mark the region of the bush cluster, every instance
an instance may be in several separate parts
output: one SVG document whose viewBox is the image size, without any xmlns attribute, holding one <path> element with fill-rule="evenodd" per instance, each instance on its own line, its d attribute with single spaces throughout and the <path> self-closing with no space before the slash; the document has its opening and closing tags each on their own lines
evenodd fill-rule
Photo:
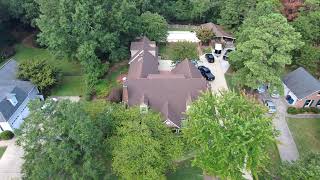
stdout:
<svg viewBox="0 0 320 180">
<path fill-rule="evenodd" d="M 6 130 L 0 133 L 0 140 L 9 140 L 13 138 L 14 137 L 14 133 L 12 131 Z"/>
<path fill-rule="evenodd" d="M 320 108 L 313 107 L 307 108 L 302 108 L 288 107 L 287 112 L 289 114 L 298 114 L 309 113 L 320 114 Z"/>
</svg>

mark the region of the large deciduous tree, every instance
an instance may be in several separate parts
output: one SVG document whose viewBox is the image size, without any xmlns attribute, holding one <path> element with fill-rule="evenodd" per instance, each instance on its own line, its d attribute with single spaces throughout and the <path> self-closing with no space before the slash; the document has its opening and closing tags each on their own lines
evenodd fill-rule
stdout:
<svg viewBox="0 0 320 180">
<path fill-rule="evenodd" d="M 275 141 L 274 136 L 276 132 L 273 127 L 271 118 L 265 116 L 266 110 L 256 102 L 233 92 L 225 92 L 220 96 L 207 93 L 200 96 L 198 100 L 194 102 L 187 112 L 187 117 L 183 125 L 182 132 L 187 141 L 195 149 L 195 157 L 193 164 L 201 168 L 208 174 L 218 176 L 224 179 L 241 179 L 244 171 L 250 171 L 255 175 L 260 168 L 264 167 L 268 159 L 267 154 L 267 147 L 272 145 Z"/>
<path fill-rule="evenodd" d="M 221 8 L 220 13 L 220 17 L 218 20 L 219 23 L 223 25 L 229 29 L 237 29 L 242 24 L 244 20 L 247 16 L 250 10 L 254 9 L 257 2 L 257 0 L 224 0 L 220 7 Z"/>
<path fill-rule="evenodd" d="M 61 0 L 53 1 L 39 0 L 38 2 L 41 14 L 36 22 L 40 30 L 39 41 L 43 44 L 48 46 L 51 51 L 58 55 L 68 56 L 79 60 L 87 73 L 87 83 L 89 87 L 96 82 L 96 79 L 103 74 L 100 62 L 101 58 L 107 57 L 109 61 L 115 61 L 126 57 L 126 51 L 129 41 L 139 34 L 139 30 L 137 26 L 138 22 L 138 14 L 134 4 L 126 0 L 116 1 L 105 1 L 95 0 L 89 1 L 81 0 L 79 1 L 75 0 L 65 1 Z"/>
<path fill-rule="evenodd" d="M 213 31 L 207 28 L 203 28 L 198 30 L 197 29 L 196 34 L 197 38 L 203 43 L 208 44 L 210 41 L 214 36 L 214 35 Z"/>
<path fill-rule="evenodd" d="M 288 24 L 286 19 L 279 13 L 273 12 L 273 7 L 268 2 L 259 3 L 256 10 L 250 14 L 241 27 L 237 37 L 237 51 L 230 54 L 230 63 L 235 68 L 236 72 L 234 77 L 237 83 L 245 87 L 256 88 L 263 84 L 270 84 L 271 89 L 277 89 L 281 92 L 282 88 L 281 77 L 284 70 L 285 66 L 291 64 L 292 55 L 291 55 L 292 51 L 298 48 L 303 44 L 300 33 L 296 32 L 292 26 Z"/>
<path fill-rule="evenodd" d="M 163 179 L 166 171 L 171 168 L 173 163 L 172 161 L 180 155 L 181 151 L 181 145 L 175 136 L 170 130 L 162 121 L 159 114 L 153 113 L 140 113 L 139 109 L 130 109 L 118 114 L 121 124 L 117 129 L 117 136 L 114 140 L 113 159 L 112 166 L 114 171 L 121 177 L 125 179 Z"/>
<path fill-rule="evenodd" d="M 142 33 L 146 36 L 151 40 L 159 42 L 160 41 L 165 41 L 167 36 L 168 26 L 167 21 L 160 15 L 156 13 L 152 13 L 148 11 L 147 11 L 140 16 L 140 18 Z"/>
<path fill-rule="evenodd" d="M 30 107 L 31 114 L 24 122 L 18 132 L 18 141 L 22 146 L 24 150 L 24 162 L 22 172 L 25 178 L 30 179 L 100 179 L 107 178 L 111 170 L 107 168 L 108 162 L 107 153 L 110 149 L 108 145 L 107 137 L 110 136 L 110 122 L 116 122 L 111 117 L 112 108 L 109 108 L 108 113 L 103 114 L 103 117 L 93 119 L 86 111 L 85 107 L 80 103 L 72 103 L 68 101 L 55 102 L 51 101 L 41 102 L 37 101 L 32 103 Z"/>
</svg>

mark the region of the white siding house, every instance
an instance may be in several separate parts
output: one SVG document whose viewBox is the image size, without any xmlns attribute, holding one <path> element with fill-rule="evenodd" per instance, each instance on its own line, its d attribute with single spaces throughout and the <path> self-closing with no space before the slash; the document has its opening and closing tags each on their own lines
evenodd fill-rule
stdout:
<svg viewBox="0 0 320 180">
<path fill-rule="evenodd" d="M 29 110 L 27 106 L 30 101 L 36 99 L 43 99 L 43 96 L 39 94 L 39 90 L 31 82 L 27 81 L 18 80 L 16 77 L 17 65 L 17 61 L 11 60 L 4 65 L 0 68 L 0 132 L 7 130 L 13 131 L 15 129 L 19 128 L 23 121 L 29 114 Z"/>
</svg>

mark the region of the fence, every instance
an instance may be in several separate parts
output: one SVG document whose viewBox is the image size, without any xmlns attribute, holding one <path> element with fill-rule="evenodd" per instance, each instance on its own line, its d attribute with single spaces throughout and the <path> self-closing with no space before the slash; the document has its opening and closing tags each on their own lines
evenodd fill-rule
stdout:
<svg viewBox="0 0 320 180">
<path fill-rule="evenodd" d="M 171 24 L 167 27 L 169 27 L 169 30 L 184 31 L 194 31 L 198 29 L 199 27 L 200 26 L 190 25 L 183 25 L 175 24 Z"/>
</svg>

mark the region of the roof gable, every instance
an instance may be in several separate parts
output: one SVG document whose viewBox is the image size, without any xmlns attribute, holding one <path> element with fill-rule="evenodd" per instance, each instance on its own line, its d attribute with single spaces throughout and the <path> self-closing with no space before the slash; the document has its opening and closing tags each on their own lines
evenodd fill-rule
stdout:
<svg viewBox="0 0 320 180">
<path fill-rule="evenodd" d="M 175 73 L 176 74 L 181 74 L 185 75 L 186 78 L 201 78 L 202 76 L 198 69 L 188 60 L 187 59 L 183 61 L 177 64 L 177 65 L 171 72 Z"/>
<path fill-rule="evenodd" d="M 284 84 L 293 92 L 298 99 L 302 99 L 309 95 L 318 91 L 320 91 L 320 81 L 318 80 L 314 77 L 302 67 L 299 67 L 299 68 L 293 71 L 286 75 L 283 79 Z"/>
<path fill-rule="evenodd" d="M 8 121 L 10 118 L 23 102 L 26 98 L 27 98 L 28 94 L 19 88 L 17 87 L 16 87 L 9 93 L 14 94 L 18 102 L 14 107 L 5 97 L 0 103 L 0 111 L 6 120 Z"/>
</svg>

